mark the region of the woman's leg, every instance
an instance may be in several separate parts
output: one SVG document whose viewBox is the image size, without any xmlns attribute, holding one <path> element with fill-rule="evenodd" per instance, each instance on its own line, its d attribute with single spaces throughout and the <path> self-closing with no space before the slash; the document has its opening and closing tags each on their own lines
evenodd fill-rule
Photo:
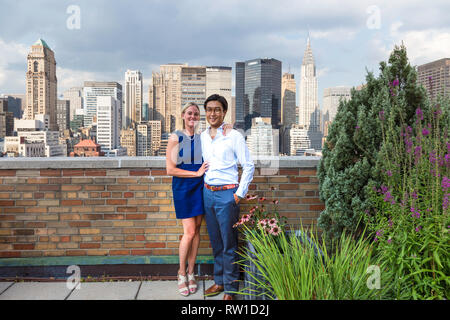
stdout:
<svg viewBox="0 0 450 320">
<path fill-rule="evenodd" d="M 191 245 L 190 249 L 188 253 L 188 273 L 191 274 L 194 272 L 194 269 L 197 255 L 200 241 L 200 229 L 203 217 L 203 215 L 201 215 L 194 217 L 195 219 L 195 234 L 193 239 Z M 192 284 L 194 283 L 189 283 Z"/>
<path fill-rule="evenodd" d="M 186 275 L 186 264 L 192 243 L 195 237 L 196 231 L 196 217 L 182 219 L 182 221 L 184 232 L 180 242 L 179 249 L 179 259 L 180 263 L 179 274 Z"/>
</svg>

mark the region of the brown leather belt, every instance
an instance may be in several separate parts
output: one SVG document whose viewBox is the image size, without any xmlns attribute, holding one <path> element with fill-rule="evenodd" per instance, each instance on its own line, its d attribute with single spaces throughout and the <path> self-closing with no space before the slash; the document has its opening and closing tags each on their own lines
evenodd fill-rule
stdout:
<svg viewBox="0 0 450 320">
<path fill-rule="evenodd" d="M 235 188 L 239 186 L 238 184 L 233 184 L 218 186 L 211 186 L 205 183 L 204 186 L 208 189 L 212 191 L 218 191 L 227 190 Z"/>
</svg>

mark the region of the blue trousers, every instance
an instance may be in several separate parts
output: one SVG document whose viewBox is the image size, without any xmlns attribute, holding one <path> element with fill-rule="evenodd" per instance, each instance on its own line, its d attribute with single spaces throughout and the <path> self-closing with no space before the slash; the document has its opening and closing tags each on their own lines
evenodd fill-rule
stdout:
<svg viewBox="0 0 450 320">
<path fill-rule="evenodd" d="M 208 231 L 213 251 L 214 261 L 214 280 L 217 285 L 223 285 L 225 293 L 233 295 L 232 291 L 238 291 L 239 269 L 239 265 L 236 263 L 240 257 L 237 253 L 238 245 L 238 230 L 232 226 L 239 220 L 240 207 L 234 200 L 234 194 L 238 188 L 219 191 L 212 191 L 206 188 L 203 188 L 205 216 Z"/>
</svg>

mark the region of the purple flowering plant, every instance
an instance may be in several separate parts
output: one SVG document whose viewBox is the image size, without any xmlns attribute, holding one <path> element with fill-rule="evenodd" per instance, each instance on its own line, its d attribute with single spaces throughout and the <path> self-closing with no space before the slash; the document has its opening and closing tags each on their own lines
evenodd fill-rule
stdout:
<svg viewBox="0 0 450 320">
<path fill-rule="evenodd" d="M 449 212 L 450 182 L 450 142 L 448 136 L 449 108 L 450 102 L 427 107 L 417 108 L 415 114 L 416 119 L 412 127 L 404 124 L 399 132 L 394 130 L 389 114 L 380 111 L 379 118 L 381 123 L 383 138 L 383 144 L 381 148 L 382 159 L 379 170 L 383 178 L 382 185 L 370 185 L 373 207 L 370 214 L 365 215 L 366 222 L 372 233 L 372 239 L 379 253 L 385 262 L 384 267 L 394 272 L 401 283 L 398 288 L 409 286 L 414 299 L 429 297 L 449 299 L 449 280 L 450 268 L 448 257 L 450 250 L 449 228 L 450 224 Z M 390 88 L 396 88 L 398 84 L 395 79 Z"/>
</svg>

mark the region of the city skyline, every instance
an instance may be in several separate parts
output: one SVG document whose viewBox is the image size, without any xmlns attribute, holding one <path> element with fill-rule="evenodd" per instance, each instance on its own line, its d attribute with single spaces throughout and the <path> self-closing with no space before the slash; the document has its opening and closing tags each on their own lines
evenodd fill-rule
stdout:
<svg viewBox="0 0 450 320">
<path fill-rule="evenodd" d="M 94 6 L 85 1 L 76 1 L 80 16 L 79 27 L 69 28 L 68 24 L 76 11 L 68 10 L 71 4 L 66 2 L 37 1 L 28 4 L 0 1 L 2 12 L 8 12 L 0 22 L 3 31 L 0 37 L 0 93 L 22 93 L 26 90 L 24 76 L 27 67 L 23 62 L 29 50 L 29 45 L 42 37 L 57 54 L 58 99 L 66 89 L 82 86 L 84 81 L 116 81 L 124 85 L 123 75 L 127 69 L 141 70 L 144 78 L 144 102 L 148 101 L 147 93 L 152 71 L 158 70 L 160 65 L 175 62 L 187 63 L 191 65 L 217 65 L 234 67 L 234 62 L 269 57 L 283 62 L 283 73 L 289 71 L 299 78 L 302 55 L 305 49 L 308 29 L 315 55 L 319 84 L 319 102 L 321 108 L 324 88 L 338 86 L 357 86 L 364 82 L 366 68 L 377 73 L 379 61 L 386 60 L 394 44 L 405 43 L 412 64 L 417 65 L 447 57 L 450 50 L 450 28 L 445 25 L 444 13 L 450 6 L 446 1 L 433 1 L 433 5 L 427 3 L 398 1 L 393 5 L 381 0 L 378 4 L 356 2 L 344 5 L 331 1 L 325 6 L 305 2 L 283 1 L 274 6 L 272 2 L 261 1 L 256 5 L 233 1 L 209 3 L 200 1 L 192 1 L 189 5 L 182 3 L 150 1 L 144 4 L 127 4 L 96 2 Z M 158 23 L 166 22 L 166 28 L 155 29 Z M 232 94 L 235 95 L 234 72 L 233 68 Z M 97 19 L 99 11 L 109 19 Z M 299 91 L 297 82 L 297 105 Z M 131 20 L 136 22 L 128 26 Z M 321 7 L 328 7 L 325 12 Z M 215 45 L 208 46 L 208 41 Z"/>
</svg>

